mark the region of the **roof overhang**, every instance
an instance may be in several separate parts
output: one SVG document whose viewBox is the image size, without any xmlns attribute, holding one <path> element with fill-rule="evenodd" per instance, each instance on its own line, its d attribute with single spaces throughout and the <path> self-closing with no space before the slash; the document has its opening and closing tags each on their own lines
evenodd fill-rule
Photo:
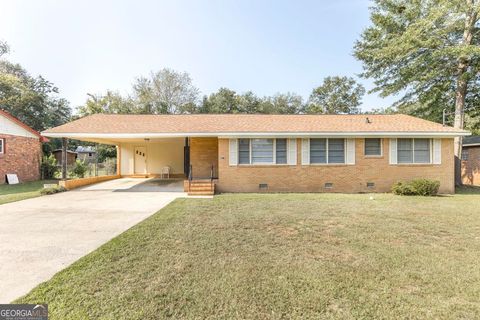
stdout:
<svg viewBox="0 0 480 320">
<path fill-rule="evenodd" d="M 467 136 L 471 134 L 465 131 L 455 132 L 372 132 L 368 132 L 189 132 L 167 133 L 76 133 L 55 133 L 43 132 L 42 135 L 53 138 L 66 138 L 73 139 L 94 141 L 95 140 L 108 141 L 113 142 L 126 139 L 144 139 L 167 138 L 198 137 L 238 138 L 266 137 L 279 138 L 296 137 L 300 138 L 305 137 L 342 137 L 346 138 L 363 137 L 403 137 L 407 138 L 414 137 L 422 137 L 429 138 L 433 137 L 440 138 L 451 138 L 461 136 Z"/>
</svg>

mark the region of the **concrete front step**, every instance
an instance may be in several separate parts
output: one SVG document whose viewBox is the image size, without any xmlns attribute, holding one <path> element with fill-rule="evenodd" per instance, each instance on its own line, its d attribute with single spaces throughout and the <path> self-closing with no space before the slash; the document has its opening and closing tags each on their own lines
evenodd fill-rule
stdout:
<svg viewBox="0 0 480 320">
<path fill-rule="evenodd" d="M 214 195 L 214 191 L 190 191 L 189 190 L 188 195 Z"/>
</svg>

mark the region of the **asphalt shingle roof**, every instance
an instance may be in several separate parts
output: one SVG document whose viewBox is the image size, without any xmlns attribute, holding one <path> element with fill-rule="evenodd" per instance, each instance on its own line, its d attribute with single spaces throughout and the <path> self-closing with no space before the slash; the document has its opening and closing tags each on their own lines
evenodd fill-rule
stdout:
<svg viewBox="0 0 480 320">
<path fill-rule="evenodd" d="M 95 133 L 100 134 L 133 133 L 204 133 L 261 132 L 265 133 L 282 132 L 288 133 L 295 132 L 326 132 L 398 132 L 403 133 L 407 132 L 464 133 L 464 131 L 411 116 L 401 114 L 391 115 L 260 115 L 238 114 L 208 114 L 186 115 L 128 115 L 94 114 L 45 131 L 44 134 L 55 133 Z"/>
</svg>

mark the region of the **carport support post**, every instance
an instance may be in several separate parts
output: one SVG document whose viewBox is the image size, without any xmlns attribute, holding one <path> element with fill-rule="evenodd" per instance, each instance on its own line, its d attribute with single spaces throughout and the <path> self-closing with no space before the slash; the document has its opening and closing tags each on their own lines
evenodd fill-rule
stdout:
<svg viewBox="0 0 480 320">
<path fill-rule="evenodd" d="M 67 151 L 68 139 L 66 138 L 62 138 L 62 180 L 66 180 L 67 178 Z"/>
<path fill-rule="evenodd" d="M 121 152 L 120 145 L 116 145 L 116 153 L 117 157 L 116 162 L 116 174 L 120 176 L 121 174 Z"/>
</svg>

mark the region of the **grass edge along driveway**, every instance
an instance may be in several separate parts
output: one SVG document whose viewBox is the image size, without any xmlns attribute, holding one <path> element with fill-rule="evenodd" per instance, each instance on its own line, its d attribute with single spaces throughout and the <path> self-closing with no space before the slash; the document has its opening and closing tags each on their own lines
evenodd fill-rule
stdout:
<svg viewBox="0 0 480 320">
<path fill-rule="evenodd" d="M 27 199 L 36 197 L 41 196 L 40 192 L 43 188 L 43 184 L 56 184 L 59 182 L 56 180 L 38 180 L 40 181 L 26 182 L 14 185 L 0 184 L 0 205 L 3 204 Z"/>
<path fill-rule="evenodd" d="M 428 198 L 395 196 L 388 194 L 366 195 L 318 194 L 228 194 L 209 199 L 178 199 L 154 215 L 135 226 L 59 273 L 16 302 L 23 303 L 48 303 L 51 319 L 112 319 L 217 318 L 268 319 L 288 318 L 309 319 L 407 318 L 416 319 L 480 318 L 480 237 L 479 195 L 471 194 Z"/>
</svg>

